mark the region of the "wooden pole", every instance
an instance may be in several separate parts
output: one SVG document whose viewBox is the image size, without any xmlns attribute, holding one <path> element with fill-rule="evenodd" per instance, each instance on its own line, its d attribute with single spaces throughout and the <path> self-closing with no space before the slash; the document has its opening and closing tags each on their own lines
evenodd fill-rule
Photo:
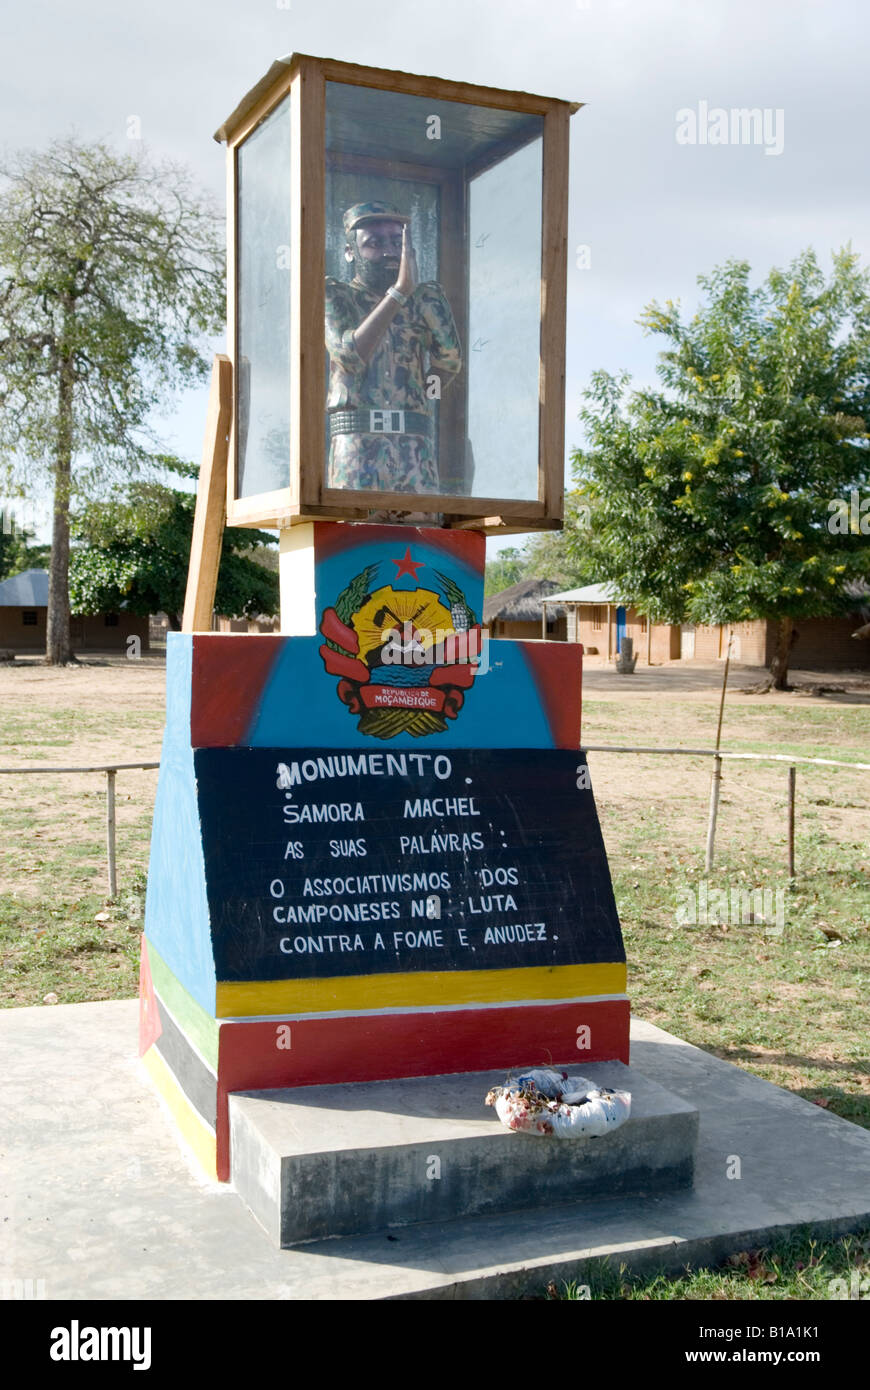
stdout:
<svg viewBox="0 0 870 1390">
<path fill-rule="evenodd" d="M 732 642 L 733 629 L 729 629 L 728 642 L 719 710 L 715 748 L 718 753 L 720 747 L 721 735 L 728 676 L 729 671 Z"/>
<path fill-rule="evenodd" d="M 721 736 L 731 648 L 731 630 L 729 630 L 729 636 L 718 717 L 714 760 L 711 780 L 710 803 L 705 862 L 706 871 L 710 872 L 714 859 L 715 837 L 721 786 L 722 757 L 720 755 Z"/>
<path fill-rule="evenodd" d="M 227 464 L 232 401 L 232 364 L 227 356 L 217 353 L 214 359 L 199 480 L 182 627 L 183 632 L 210 631 L 211 627 L 226 512 Z"/>
<path fill-rule="evenodd" d="M 721 782 L 722 759 L 718 751 L 714 757 L 714 764 L 711 782 L 710 804 L 706 850 L 705 868 L 708 874 L 713 867 L 715 838 Z"/>
<path fill-rule="evenodd" d="M 796 780 L 796 766 L 790 766 L 788 770 L 788 866 L 790 878 L 794 879 L 795 873 L 794 834 L 795 830 L 795 802 Z"/>
<path fill-rule="evenodd" d="M 541 636 L 542 640 L 546 640 L 547 634 L 547 605 L 546 600 L 542 600 L 542 627 Z"/>
<path fill-rule="evenodd" d="M 116 841 L 115 783 L 116 775 L 116 769 L 107 769 L 106 774 L 107 779 L 106 796 L 106 825 L 109 899 L 114 900 L 117 896 Z"/>
</svg>

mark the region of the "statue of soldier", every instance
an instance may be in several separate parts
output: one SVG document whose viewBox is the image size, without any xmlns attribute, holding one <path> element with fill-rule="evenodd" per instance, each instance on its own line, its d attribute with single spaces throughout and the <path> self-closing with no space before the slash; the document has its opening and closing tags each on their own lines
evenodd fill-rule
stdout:
<svg viewBox="0 0 870 1390">
<path fill-rule="evenodd" d="M 436 371 L 444 388 L 462 369 L 461 347 L 451 309 L 441 287 L 434 281 L 419 283 L 409 217 L 381 200 L 352 205 L 344 214 L 345 258 L 356 270 L 350 282 L 326 278 L 326 344 L 330 359 L 327 407 L 329 430 L 328 487 L 415 493 L 440 492 L 431 399 L 427 391 L 427 376 Z"/>
</svg>

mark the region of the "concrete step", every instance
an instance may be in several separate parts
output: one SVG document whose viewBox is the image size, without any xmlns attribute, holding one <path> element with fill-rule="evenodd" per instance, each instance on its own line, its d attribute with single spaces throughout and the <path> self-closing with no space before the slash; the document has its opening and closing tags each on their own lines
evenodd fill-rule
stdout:
<svg viewBox="0 0 870 1390">
<path fill-rule="evenodd" d="M 632 1117 L 618 1130 L 603 1137 L 565 1140 L 510 1133 L 483 1102 L 489 1088 L 504 1081 L 504 1073 L 483 1072 L 358 1084 L 319 1086 L 235 1094 L 230 1097 L 231 1169 L 235 1189 L 276 1244 L 284 1247 L 327 1237 L 364 1234 L 420 1223 L 445 1222 L 476 1214 L 542 1208 L 620 1194 L 664 1192 L 692 1186 L 698 1127 L 698 1110 L 634 1069 L 616 1061 L 560 1068 L 632 1094 Z"/>
</svg>

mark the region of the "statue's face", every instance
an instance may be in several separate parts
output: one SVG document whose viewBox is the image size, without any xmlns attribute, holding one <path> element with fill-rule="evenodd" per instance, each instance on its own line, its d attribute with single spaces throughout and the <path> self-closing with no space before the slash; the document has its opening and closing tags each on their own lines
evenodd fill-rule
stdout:
<svg viewBox="0 0 870 1390">
<path fill-rule="evenodd" d="M 382 293 L 395 282 L 401 259 L 403 228 L 401 223 L 385 219 L 366 223 L 354 231 L 345 251 L 346 260 L 354 263 L 356 276 L 371 290 Z"/>
</svg>

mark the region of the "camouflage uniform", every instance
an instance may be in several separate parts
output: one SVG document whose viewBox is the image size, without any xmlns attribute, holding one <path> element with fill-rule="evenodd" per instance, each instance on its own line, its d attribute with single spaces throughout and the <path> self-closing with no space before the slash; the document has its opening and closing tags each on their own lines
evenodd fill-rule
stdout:
<svg viewBox="0 0 870 1390">
<path fill-rule="evenodd" d="M 330 278 L 326 280 L 326 345 L 331 359 L 327 405 L 329 411 L 348 409 L 404 409 L 433 417 L 425 389 L 428 370 L 438 371 L 444 386 L 461 370 L 461 349 L 451 309 L 437 282 L 420 283 L 394 317 L 368 365 L 358 354 L 353 342 L 353 333 L 383 298 L 355 277 L 350 283 Z M 331 487 L 419 493 L 440 491 L 433 429 L 429 435 L 410 433 L 344 433 L 335 435 L 330 442 L 327 483 Z"/>
</svg>

